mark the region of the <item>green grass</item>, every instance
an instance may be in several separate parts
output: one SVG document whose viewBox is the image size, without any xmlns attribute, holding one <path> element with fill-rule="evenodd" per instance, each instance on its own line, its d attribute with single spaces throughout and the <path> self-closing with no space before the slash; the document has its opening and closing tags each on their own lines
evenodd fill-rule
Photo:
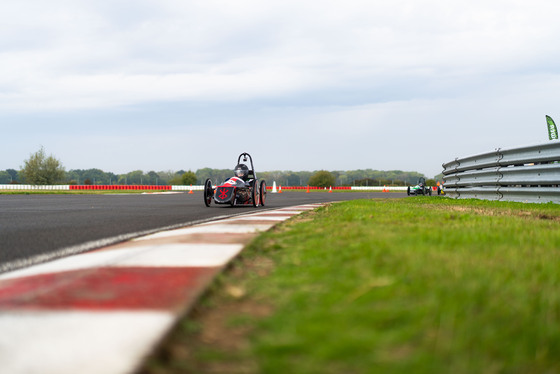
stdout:
<svg viewBox="0 0 560 374">
<path fill-rule="evenodd" d="M 560 373 L 560 206 L 417 197 L 405 199 L 364 200 L 337 203 L 289 221 L 253 241 L 227 273 L 222 275 L 188 321 L 188 329 L 178 328 L 161 352 L 149 361 L 146 372 L 311 373 Z M 209 341 L 204 335 L 221 325 L 206 319 L 206 315 L 222 317 L 221 330 L 212 334 L 225 336 Z M 178 349 L 189 352 L 187 356 L 169 353 Z M 231 292 L 232 287 L 243 292 Z"/>
</svg>

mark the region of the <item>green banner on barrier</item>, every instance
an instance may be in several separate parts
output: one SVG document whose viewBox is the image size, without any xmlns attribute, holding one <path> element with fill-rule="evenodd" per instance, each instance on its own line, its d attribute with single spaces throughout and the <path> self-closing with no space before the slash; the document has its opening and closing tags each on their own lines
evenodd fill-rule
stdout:
<svg viewBox="0 0 560 374">
<path fill-rule="evenodd" d="M 546 119 L 548 128 L 549 140 L 558 139 L 558 133 L 557 128 L 554 121 L 553 120 L 550 116 L 546 115 Z"/>
</svg>

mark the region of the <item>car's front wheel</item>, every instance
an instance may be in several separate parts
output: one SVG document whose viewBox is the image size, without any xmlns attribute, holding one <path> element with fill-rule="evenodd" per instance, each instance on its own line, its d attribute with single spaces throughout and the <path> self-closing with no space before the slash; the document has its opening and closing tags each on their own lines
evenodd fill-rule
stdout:
<svg viewBox="0 0 560 374">
<path fill-rule="evenodd" d="M 204 201 L 206 206 L 209 208 L 213 197 L 213 189 L 211 179 L 208 178 L 205 182 L 204 187 Z"/>
<path fill-rule="evenodd" d="M 266 183 L 263 179 L 263 181 L 261 181 L 259 190 L 260 194 L 260 204 L 261 206 L 265 206 L 266 196 L 267 192 L 266 187 Z"/>
</svg>

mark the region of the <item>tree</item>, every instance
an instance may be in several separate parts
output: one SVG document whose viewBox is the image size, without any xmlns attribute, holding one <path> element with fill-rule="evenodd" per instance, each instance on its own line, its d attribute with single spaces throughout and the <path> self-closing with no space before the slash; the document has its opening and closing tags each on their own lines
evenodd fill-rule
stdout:
<svg viewBox="0 0 560 374">
<path fill-rule="evenodd" d="M 52 185 L 64 180 L 65 174 L 65 170 L 60 161 L 51 155 L 46 156 L 44 148 L 42 146 L 38 151 L 30 155 L 30 158 L 24 162 L 24 166 L 21 171 L 23 178 L 26 183 L 37 185 Z"/>
<path fill-rule="evenodd" d="M 10 175 L 11 179 L 11 182 L 9 183 L 17 183 L 18 179 L 19 181 L 18 175 L 18 171 L 17 171 L 14 169 L 6 169 L 6 172 Z"/>
<path fill-rule="evenodd" d="M 183 174 L 181 178 L 183 186 L 184 185 L 189 185 L 196 184 L 197 178 L 196 174 L 190 170 Z"/>
<path fill-rule="evenodd" d="M 186 172 L 182 170 L 178 171 L 180 172 L 176 172 L 173 178 L 169 179 L 168 184 L 173 185 L 189 185 L 196 184 L 197 180 L 197 177 L 195 173 L 191 171 Z"/>
<path fill-rule="evenodd" d="M 324 187 L 329 187 L 335 185 L 336 181 L 336 177 L 330 172 L 325 170 L 321 170 L 316 172 L 311 176 L 309 180 L 309 186 Z"/>
<path fill-rule="evenodd" d="M 435 179 L 427 179 L 426 181 L 426 185 L 429 186 L 434 187 L 438 184 L 437 183 Z"/>
<path fill-rule="evenodd" d="M 156 185 L 160 183 L 158 174 L 154 171 L 151 171 L 146 174 L 147 179 L 147 183 L 151 185 Z"/>
<path fill-rule="evenodd" d="M 301 179 L 298 174 L 291 172 L 289 172 L 285 174 L 286 186 L 297 186 L 301 185 Z"/>
<path fill-rule="evenodd" d="M 137 170 L 130 172 L 123 176 L 121 176 L 121 182 L 123 177 L 124 177 L 124 184 L 133 185 L 140 185 L 144 183 L 144 174 L 142 170 Z"/>
<path fill-rule="evenodd" d="M 196 174 L 198 183 L 203 184 L 208 177 L 216 184 L 221 183 L 226 179 L 233 176 L 233 169 L 218 169 L 204 168 L 202 169 L 197 169 Z"/>
<path fill-rule="evenodd" d="M 89 180 L 91 184 L 98 185 L 102 185 L 111 184 L 117 181 L 117 177 L 114 173 L 107 173 L 102 170 L 93 168 L 85 170 L 81 169 L 75 169 L 69 170 L 66 174 L 66 178 L 69 183 L 82 184 L 82 183 L 87 184 L 84 180 Z"/>
<path fill-rule="evenodd" d="M 7 184 L 12 182 L 12 178 L 10 174 L 6 171 L 0 171 L 0 184 Z"/>
<path fill-rule="evenodd" d="M 158 176 L 158 184 L 162 185 L 169 184 L 169 181 L 175 176 L 175 172 L 171 171 L 172 170 L 169 170 L 165 171 L 161 171 L 157 172 Z"/>
</svg>

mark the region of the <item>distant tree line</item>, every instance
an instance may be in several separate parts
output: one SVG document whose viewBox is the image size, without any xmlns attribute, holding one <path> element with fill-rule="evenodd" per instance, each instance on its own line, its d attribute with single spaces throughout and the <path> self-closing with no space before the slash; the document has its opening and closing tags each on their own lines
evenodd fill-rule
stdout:
<svg viewBox="0 0 560 374">
<path fill-rule="evenodd" d="M 117 174 L 97 169 L 74 169 L 65 172 L 62 178 L 53 183 L 44 183 L 40 180 L 31 179 L 15 169 L 7 169 L 0 172 L 0 184 L 20 183 L 39 184 L 66 184 L 91 185 L 202 185 L 208 177 L 216 184 L 220 183 L 233 175 L 233 171 L 229 169 L 219 169 L 203 168 L 195 172 L 182 170 L 176 171 L 153 171 L 145 172 L 137 170 L 122 174 Z M 388 185 L 399 186 L 416 184 L 419 177 L 423 177 L 422 173 L 397 171 L 382 171 L 368 169 L 364 170 L 342 171 L 327 172 L 335 179 L 331 186 L 381 186 Z M 283 186 L 300 186 L 313 185 L 317 183 L 313 181 L 312 176 L 320 171 L 267 171 L 256 173 L 259 179 L 268 181 L 270 185 L 274 181 Z"/>
<path fill-rule="evenodd" d="M 229 169 L 219 169 L 203 168 L 195 172 L 182 170 L 176 171 L 153 171 L 145 172 L 137 170 L 122 174 L 117 174 L 97 169 L 75 169 L 64 172 L 63 176 L 55 182 L 39 179 L 34 181 L 33 176 L 26 176 L 20 171 L 13 169 L 0 170 L 0 184 L 18 183 L 39 184 L 107 185 L 202 185 L 207 178 L 211 179 L 214 184 L 219 184 L 233 175 L 233 171 Z M 414 172 L 388 171 L 381 171 L 369 170 L 339 171 L 328 172 L 322 171 L 268 171 L 257 173 L 259 179 L 268 181 L 269 186 L 274 181 L 283 186 L 302 186 L 323 184 L 311 178 L 318 173 L 333 186 L 378 186 L 391 185 L 395 186 L 414 185 L 422 174 Z"/>
<path fill-rule="evenodd" d="M 271 171 L 257 172 L 257 177 L 270 182 L 274 181 L 284 186 L 296 186 L 317 185 L 317 181 L 312 179 L 313 176 L 320 175 L 322 181 L 334 181 L 331 186 L 376 186 L 391 185 L 396 186 L 415 185 L 420 177 L 425 177 L 422 173 L 415 172 L 394 170 L 390 171 L 384 171 L 368 169 L 359 169 L 361 170 L 343 171 Z M 196 171 L 197 180 L 197 184 L 203 184 L 206 178 L 210 178 L 215 184 L 223 181 L 232 176 L 232 170 L 228 169 L 215 169 L 205 168 Z M 335 179 L 330 179 L 326 173 L 329 173 Z"/>
<path fill-rule="evenodd" d="M 375 186 L 392 185 L 396 186 L 407 185 L 415 185 L 419 177 L 424 177 L 424 175 L 418 172 L 402 171 L 398 170 L 386 171 L 367 169 L 357 169 L 359 170 L 341 171 L 323 171 L 325 170 L 310 172 L 308 171 L 296 172 L 289 171 L 284 173 L 279 171 L 273 172 L 262 173 L 258 176 L 267 175 L 267 180 L 275 180 L 285 186 L 296 186 L 315 185 L 316 183 L 312 178 L 312 176 L 322 175 L 323 180 L 329 179 L 326 173 L 330 173 L 334 179 L 334 185 L 339 186 Z"/>
<path fill-rule="evenodd" d="M 62 167 L 62 163 L 51 155 L 47 156 L 43 148 L 31 155 L 29 159 L 25 161 L 21 170 L 9 169 L 0 172 L 0 184 L 18 183 L 37 184 L 66 184 L 91 185 L 202 185 L 208 177 L 215 184 L 219 184 L 233 175 L 233 170 L 227 169 L 202 168 L 195 172 L 182 170 L 176 171 L 148 171 L 137 170 L 122 174 L 117 174 L 97 169 L 75 169 L 67 171 Z M 385 171 L 365 169 L 346 171 L 269 171 L 257 172 L 257 177 L 271 185 L 273 181 L 282 186 L 378 186 L 391 185 L 395 186 L 414 185 L 423 174 L 416 172 L 395 170 Z"/>
<path fill-rule="evenodd" d="M 99 169 L 75 169 L 64 172 L 62 176 L 55 181 L 51 180 L 46 181 L 31 175 L 27 175 L 20 171 L 13 169 L 8 169 L 4 171 L 0 171 L 0 184 L 59 184 L 82 185 L 184 185 L 197 184 L 197 177 L 195 173 L 191 171 L 161 171 L 157 172 L 153 171 L 145 172 L 138 170 L 122 174 L 117 174 L 110 172 L 105 172 Z"/>
</svg>

